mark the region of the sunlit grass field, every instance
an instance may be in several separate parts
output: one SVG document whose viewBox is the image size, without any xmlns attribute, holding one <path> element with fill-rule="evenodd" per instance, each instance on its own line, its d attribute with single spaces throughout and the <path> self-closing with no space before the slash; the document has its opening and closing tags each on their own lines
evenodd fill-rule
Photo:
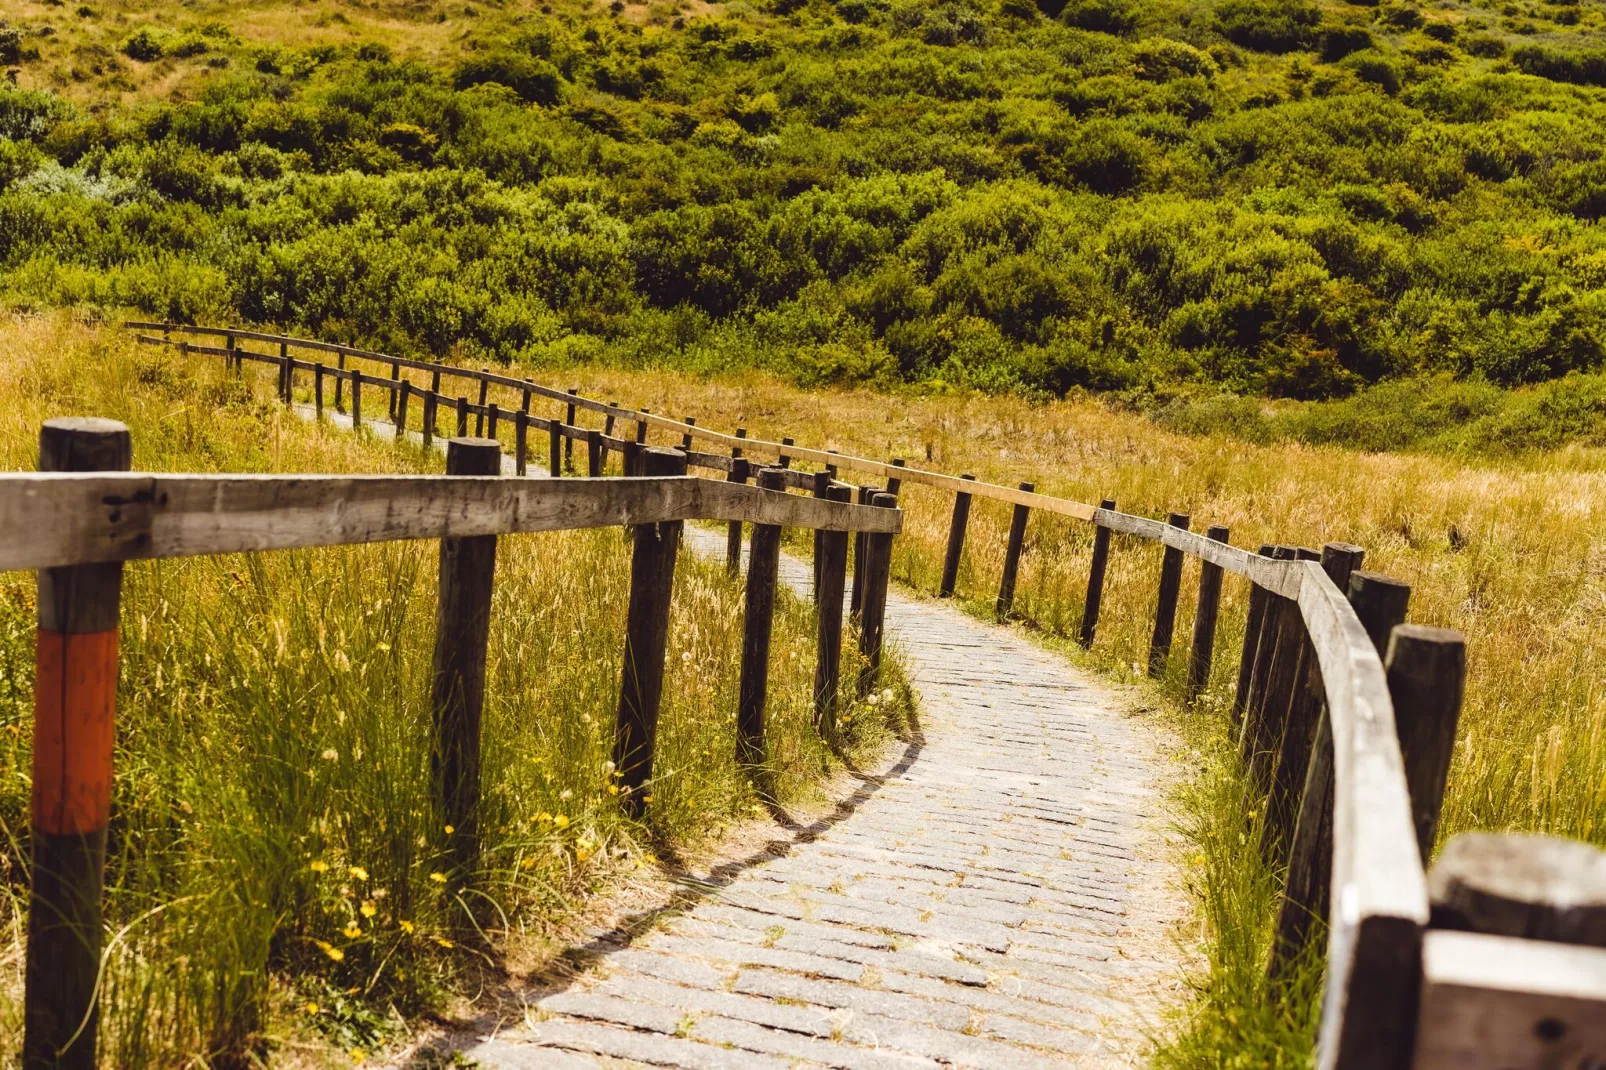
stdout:
<svg viewBox="0 0 1606 1070">
<path fill-rule="evenodd" d="M 108 951 L 102 991 L 102 1065 L 119 1067 L 282 1064 L 347 1065 L 402 1037 L 417 1016 L 474 996 L 510 960 L 528 961 L 591 894 L 657 869 L 654 845 L 692 849 L 753 813 L 757 801 L 734 760 L 734 717 L 741 643 L 742 589 L 722 565 L 681 552 L 649 827 L 620 816 L 609 761 L 628 591 L 629 542 L 620 529 L 505 537 L 499 543 L 483 740 L 483 869 L 469 880 L 451 870 L 429 792 L 429 677 L 434 625 L 437 544 L 430 542 L 138 563 L 128 566 L 123 605 L 117 772 L 107 886 Z M 133 346 L 125 335 L 56 318 L 0 327 L 0 468 L 33 469 L 39 422 L 52 415 L 93 414 L 124 420 L 132 428 L 135 469 L 197 471 L 440 471 L 439 456 L 308 422 L 276 405 L 269 385 L 230 380 L 221 367 Z M 20 1047 L 34 612 L 33 575 L 0 575 L 0 864 L 6 897 L 0 904 L 0 1051 Z M 781 799 L 802 800 L 834 763 L 811 727 L 814 632 L 811 607 L 783 594 L 777 611 L 767 735 Z M 862 755 L 885 739 L 902 703 L 852 709 L 847 745 Z"/>
</svg>

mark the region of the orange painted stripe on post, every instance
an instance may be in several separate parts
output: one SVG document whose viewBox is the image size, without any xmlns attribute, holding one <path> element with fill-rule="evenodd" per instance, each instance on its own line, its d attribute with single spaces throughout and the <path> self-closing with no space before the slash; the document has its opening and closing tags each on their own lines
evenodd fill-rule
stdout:
<svg viewBox="0 0 1606 1070">
<path fill-rule="evenodd" d="M 32 804 L 32 821 L 35 832 L 60 835 L 87 834 L 105 828 L 109 819 L 113 766 L 114 720 L 118 664 L 118 632 L 63 633 L 40 629 L 37 634 Z"/>
</svg>

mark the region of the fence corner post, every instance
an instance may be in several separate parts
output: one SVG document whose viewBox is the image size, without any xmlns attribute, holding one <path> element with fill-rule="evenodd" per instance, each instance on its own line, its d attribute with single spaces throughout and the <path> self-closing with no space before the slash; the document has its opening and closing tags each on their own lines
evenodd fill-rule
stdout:
<svg viewBox="0 0 1606 1070">
<path fill-rule="evenodd" d="M 25 975 L 23 1063 L 24 1067 L 94 1068 L 98 1027 L 96 996 L 102 937 L 101 901 L 112 788 L 122 562 L 39 569 L 32 787 L 32 884 L 29 896 Z M 132 464 L 130 431 L 123 424 L 97 418 L 62 418 L 46 421 L 40 432 L 39 470 L 49 472 L 128 472 Z"/>
</svg>

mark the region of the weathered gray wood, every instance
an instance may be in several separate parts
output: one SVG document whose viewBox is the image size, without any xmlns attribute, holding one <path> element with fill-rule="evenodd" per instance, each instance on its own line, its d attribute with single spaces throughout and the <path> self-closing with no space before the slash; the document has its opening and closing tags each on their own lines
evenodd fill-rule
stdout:
<svg viewBox="0 0 1606 1070">
<path fill-rule="evenodd" d="M 852 565 L 853 570 L 850 594 L 850 616 L 856 621 L 860 620 L 866 579 L 866 552 L 865 539 L 861 533 L 853 540 Z M 861 505 L 869 505 L 876 490 L 872 486 L 860 485 L 857 489 L 857 502 Z"/>
<path fill-rule="evenodd" d="M 819 553 L 820 564 L 817 600 L 817 660 L 814 686 L 816 727 L 827 742 L 833 745 L 837 742 L 837 715 L 839 706 L 841 645 L 848 548 L 847 532 L 822 532 Z M 832 485 L 826 489 L 826 500 L 846 504 L 852 495 L 850 488 Z"/>
<path fill-rule="evenodd" d="M 1164 674 L 1174 636 L 1176 608 L 1181 585 L 1184 552 L 1175 547 L 1166 545 L 1163 553 L 1154 623 L 1148 658 L 1148 672 L 1151 677 L 1158 678 Z M 1169 526 L 1185 530 L 1190 526 L 1191 518 L 1186 514 L 1170 513 L 1167 522 Z"/>
<path fill-rule="evenodd" d="M 1535 834 L 1471 832 L 1456 835 L 1447 843 L 1429 877 L 1433 927 L 1601 948 L 1606 948 L 1606 851 L 1580 841 Z"/>
<path fill-rule="evenodd" d="M 1413 1070 L 1553 1070 L 1593 1070 L 1606 1064 L 1606 949 L 1453 931 L 1429 931 L 1423 946 L 1421 1005 Z"/>
<path fill-rule="evenodd" d="M 631 577 L 620 699 L 617 713 L 613 760 L 620 780 L 622 803 L 628 814 L 640 817 L 650 791 L 657 723 L 660 710 L 674 571 L 683 524 L 677 520 L 634 526 Z M 679 451 L 651 448 L 642 451 L 642 467 L 647 476 L 675 476 L 685 472 L 685 457 Z"/>
<path fill-rule="evenodd" d="M 687 477 L 674 480 L 607 478 L 584 482 L 522 480 L 517 477 L 369 476 L 155 475 L 99 476 L 14 473 L 0 476 L 0 499 L 16 506 L 0 512 L 0 570 L 40 568 L 74 564 L 467 535 L 560 530 L 692 518 L 774 523 L 789 527 L 899 531 L 901 514 Z"/>
<path fill-rule="evenodd" d="M 885 611 L 889 584 L 893 537 L 891 533 L 866 533 L 864 571 L 865 579 L 860 610 L 860 650 L 865 660 L 858 682 L 858 693 L 862 696 L 879 686 L 884 645 Z M 878 491 L 872 495 L 870 504 L 876 508 L 888 511 L 897 510 L 896 496 Z"/>
<path fill-rule="evenodd" d="M 32 762 L 31 869 L 24 971 L 23 1066 L 86 1070 L 94 1067 L 98 1029 L 97 986 L 102 938 L 101 899 L 112 791 L 121 563 L 41 569 L 37 577 L 37 634 Z M 90 418 L 60 418 L 45 422 L 39 436 L 39 468 L 51 472 L 127 471 L 132 459 L 129 430 L 119 422 Z"/>
<path fill-rule="evenodd" d="M 1096 520 L 1088 583 L 1082 619 L 1079 631 L 1079 643 L 1085 648 L 1090 648 L 1094 642 L 1102 598 L 1102 591 L 1108 559 L 1111 531 L 1109 526 Z M 1100 512 L 1104 514 L 1113 514 L 1116 507 L 1115 500 L 1106 498 L 1101 501 Z"/>
<path fill-rule="evenodd" d="M 480 741 L 491 602 L 496 558 L 496 535 L 443 538 L 440 543 L 438 601 L 431 696 L 434 731 L 431 768 L 437 811 L 442 827 L 447 827 L 447 850 L 459 882 L 471 880 L 478 866 L 479 849 Z M 454 476 L 491 476 L 500 474 L 501 450 L 494 440 L 457 438 L 447 442 L 447 473 Z"/>
<path fill-rule="evenodd" d="M 757 524 L 751 539 L 747 577 L 737 719 L 736 760 L 748 773 L 761 797 L 773 799 L 773 786 L 766 770 L 767 754 L 764 738 L 764 717 L 767 700 L 770 653 L 778 573 L 781 528 L 775 525 Z M 756 479 L 757 486 L 765 490 L 782 491 L 785 485 L 779 473 L 769 469 L 760 469 Z"/>
<path fill-rule="evenodd" d="M 969 493 L 957 492 L 955 497 L 938 594 L 940 598 L 952 597 L 957 583 L 957 575 L 961 561 L 972 497 Z M 974 475 L 961 474 L 961 479 L 974 481 Z"/>
<path fill-rule="evenodd" d="M 1280 658 L 1297 657 L 1298 612 L 1291 599 L 1269 591 L 1253 662 L 1250 684 L 1239 735 L 1240 753 L 1244 767 L 1252 771 L 1270 746 L 1271 735 L 1268 729 L 1268 697 L 1274 670 L 1291 680 L 1293 668 Z M 1296 553 L 1294 546 L 1274 546 L 1272 552 L 1273 560 L 1283 562 L 1294 560 Z"/>
<path fill-rule="evenodd" d="M 1212 662 L 1223 574 L 1222 566 L 1206 561 L 1201 561 L 1200 578 L 1185 687 L 1186 701 L 1193 702 L 1208 683 Z M 1212 524 L 1205 537 L 1217 542 L 1226 543 L 1229 538 L 1229 528 Z"/>
<path fill-rule="evenodd" d="M 1428 863 L 1435 840 L 1461 708 L 1466 665 L 1465 640 L 1458 631 L 1417 625 L 1399 625 L 1393 629 L 1385 664 L 1423 865 Z"/>
<path fill-rule="evenodd" d="M 1022 504 L 1015 504 L 1013 511 L 998 595 L 995 604 L 995 616 L 1001 620 L 1007 619 L 1012 609 L 1020 558 L 1023 551 L 1029 511 L 1028 507 Z M 1029 492 L 1034 491 L 1034 483 L 1023 481 L 1018 485 L 1022 491 Z"/>
<path fill-rule="evenodd" d="M 1301 792 L 1308 776 L 1319 721 L 1322 717 L 1322 686 L 1308 639 L 1302 636 L 1298 670 L 1281 735 L 1274 749 L 1275 761 L 1272 769 L 1261 845 L 1263 854 L 1279 863 L 1287 859 L 1301 802 Z M 1365 550 L 1352 544 L 1329 542 L 1323 548 L 1320 558 L 1324 571 L 1339 590 L 1346 590 L 1351 576 L 1364 560 Z"/>
</svg>

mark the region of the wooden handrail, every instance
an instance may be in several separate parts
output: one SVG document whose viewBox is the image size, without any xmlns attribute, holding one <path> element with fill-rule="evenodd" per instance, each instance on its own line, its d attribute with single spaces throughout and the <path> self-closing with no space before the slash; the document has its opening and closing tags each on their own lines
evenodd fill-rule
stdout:
<svg viewBox="0 0 1606 1070">
<path fill-rule="evenodd" d="M 615 477 L 580 480 L 535 480 L 513 476 L 222 475 L 19 473 L 0 476 L 0 561 L 0 571 L 143 559 L 417 539 L 562 530 L 694 519 L 763 523 L 826 530 L 895 533 L 901 530 L 901 511 L 796 496 L 752 486 L 690 477 Z"/>
</svg>

